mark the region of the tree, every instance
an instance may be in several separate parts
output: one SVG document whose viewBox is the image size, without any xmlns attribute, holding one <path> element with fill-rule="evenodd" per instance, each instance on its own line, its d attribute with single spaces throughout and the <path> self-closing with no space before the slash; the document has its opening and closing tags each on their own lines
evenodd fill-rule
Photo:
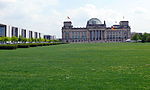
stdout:
<svg viewBox="0 0 150 90">
<path fill-rule="evenodd" d="M 18 41 L 18 37 L 14 36 L 11 38 L 12 43 L 13 42 L 14 43 Z"/>
<path fill-rule="evenodd" d="M 5 42 L 10 41 L 10 38 L 8 37 L 3 37 L 3 42 L 7 43 Z"/>
<path fill-rule="evenodd" d="M 33 41 L 31 40 L 33 39 L 29 38 L 26 40 L 31 43 Z"/>
<path fill-rule="evenodd" d="M 46 39 L 45 38 L 45 42 L 50 42 L 50 40 Z"/>
<path fill-rule="evenodd" d="M 144 33 L 142 36 L 142 41 L 143 43 L 147 41 L 147 37 L 150 36 L 148 33 Z"/>
<path fill-rule="evenodd" d="M 31 38 L 32 41 L 30 42 L 35 42 L 35 39 L 33 38 Z"/>
<path fill-rule="evenodd" d="M 36 42 L 39 40 L 36 38 L 33 40 Z"/>
<path fill-rule="evenodd" d="M 40 42 L 43 40 L 40 38 L 38 38 L 37 41 Z"/>
<path fill-rule="evenodd" d="M 1 36 L 0 38 L 0 42 L 4 41 L 3 40 Z"/>
<path fill-rule="evenodd" d="M 134 35 L 131 40 L 135 40 L 137 43 L 137 41 L 142 39 L 140 35 L 138 33 L 134 34 Z"/>
<path fill-rule="evenodd" d="M 0 41 L 1 41 L 3 45 L 4 42 L 4 37 L 0 37 Z"/>
<path fill-rule="evenodd" d="M 149 35 L 146 39 L 147 42 L 150 42 L 150 37 Z"/>
<path fill-rule="evenodd" d="M 60 42 L 60 40 L 54 40 L 54 42 Z"/>
<path fill-rule="evenodd" d="M 25 44 L 27 42 L 27 38 L 23 38 L 22 40 Z"/>
<path fill-rule="evenodd" d="M 41 39 L 42 42 L 45 42 L 45 39 Z"/>
<path fill-rule="evenodd" d="M 21 36 L 19 36 L 18 41 L 23 42 L 23 37 Z"/>
</svg>

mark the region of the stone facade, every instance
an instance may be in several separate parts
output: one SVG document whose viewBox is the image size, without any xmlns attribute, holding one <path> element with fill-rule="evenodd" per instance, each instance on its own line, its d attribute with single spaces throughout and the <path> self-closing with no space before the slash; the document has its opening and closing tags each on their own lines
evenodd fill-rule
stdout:
<svg viewBox="0 0 150 90">
<path fill-rule="evenodd" d="M 104 21 L 103 25 L 102 23 L 99 19 L 95 18 L 93 18 L 91 19 L 87 22 L 87 24 L 85 28 L 77 28 L 73 27 L 72 22 L 70 21 L 66 21 L 64 22 L 64 26 L 62 28 L 62 38 L 63 42 L 77 43 L 78 42 L 126 42 L 127 39 L 130 39 L 131 35 L 131 30 L 129 24 L 129 22 L 127 21 L 120 21 L 119 25 L 114 25 L 111 27 L 106 27 L 106 22 Z"/>
</svg>

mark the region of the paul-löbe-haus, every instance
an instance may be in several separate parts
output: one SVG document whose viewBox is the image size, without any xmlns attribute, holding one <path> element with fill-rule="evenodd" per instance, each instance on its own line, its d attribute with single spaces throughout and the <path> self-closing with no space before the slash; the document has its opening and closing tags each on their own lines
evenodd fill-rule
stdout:
<svg viewBox="0 0 150 90">
<path fill-rule="evenodd" d="M 119 25 L 114 25 L 111 27 L 106 27 L 106 22 L 104 21 L 103 25 L 102 23 L 99 19 L 95 18 L 93 18 L 91 19 L 87 22 L 87 24 L 85 28 L 77 28 L 73 27 L 72 22 L 70 21 L 66 21 L 64 22 L 64 26 L 62 28 L 62 40 L 65 42 L 126 42 L 127 39 L 130 39 L 131 35 L 131 29 L 129 25 L 129 22 L 127 21 L 120 21 Z"/>
<path fill-rule="evenodd" d="M 0 24 L 0 37 L 11 37 L 16 36 L 17 37 L 21 36 L 25 38 L 36 38 L 34 39 L 42 38 L 51 40 L 52 36 L 50 35 L 45 35 L 42 33 L 37 32 L 29 30 L 16 27 L 8 25 L 2 24 Z"/>
<path fill-rule="evenodd" d="M 16 36 L 17 37 L 21 36 L 25 38 L 43 38 L 43 35 L 41 33 L 28 30 L 19 28 L 17 27 L 12 26 L 3 24 L 0 24 L 0 37 L 11 37 Z"/>
</svg>

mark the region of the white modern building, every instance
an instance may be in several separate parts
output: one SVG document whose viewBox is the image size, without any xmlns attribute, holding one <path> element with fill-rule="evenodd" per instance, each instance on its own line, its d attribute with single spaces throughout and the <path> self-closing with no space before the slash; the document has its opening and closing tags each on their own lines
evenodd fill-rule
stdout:
<svg viewBox="0 0 150 90">
<path fill-rule="evenodd" d="M 42 33 L 30 30 L 17 27 L 16 27 L 9 25 L 4 24 L 0 24 L 0 37 L 11 37 L 16 36 L 17 37 L 21 36 L 25 38 L 44 38 L 44 34 Z"/>
</svg>

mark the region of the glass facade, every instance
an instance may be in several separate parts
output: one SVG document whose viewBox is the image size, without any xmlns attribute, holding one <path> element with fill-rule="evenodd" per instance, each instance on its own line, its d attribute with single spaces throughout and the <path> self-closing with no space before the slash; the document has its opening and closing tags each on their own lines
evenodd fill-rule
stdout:
<svg viewBox="0 0 150 90">
<path fill-rule="evenodd" d="M 35 38 L 38 38 L 38 34 L 39 33 L 35 32 Z"/>
<path fill-rule="evenodd" d="M 39 33 L 39 38 L 41 38 L 41 33 Z"/>
<path fill-rule="evenodd" d="M 0 37 L 5 37 L 6 35 L 6 26 L 0 26 Z"/>
<path fill-rule="evenodd" d="M 22 37 L 26 38 L 26 30 L 24 29 L 23 28 L 21 32 L 22 36 Z"/>
<path fill-rule="evenodd" d="M 33 32 L 31 31 L 29 31 L 29 38 L 33 38 Z"/>
<path fill-rule="evenodd" d="M 12 36 L 14 36 L 18 37 L 18 28 L 14 27 L 12 27 Z"/>
</svg>

